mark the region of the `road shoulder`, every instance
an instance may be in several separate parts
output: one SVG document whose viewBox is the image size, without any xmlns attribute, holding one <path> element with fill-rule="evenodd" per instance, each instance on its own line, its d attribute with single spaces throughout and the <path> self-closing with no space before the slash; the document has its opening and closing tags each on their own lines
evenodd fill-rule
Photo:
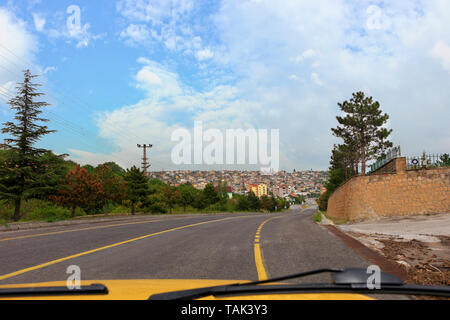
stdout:
<svg viewBox="0 0 450 320">
<path fill-rule="evenodd" d="M 390 219 L 385 218 L 380 220 L 340 225 L 323 225 L 349 243 L 353 243 L 355 248 L 359 248 L 367 253 L 372 252 L 373 257 L 379 257 L 374 261 L 389 261 L 387 267 L 402 278 L 406 283 L 428 285 L 450 285 L 450 214 L 437 214 L 439 215 L 427 216 L 397 217 Z"/>
</svg>

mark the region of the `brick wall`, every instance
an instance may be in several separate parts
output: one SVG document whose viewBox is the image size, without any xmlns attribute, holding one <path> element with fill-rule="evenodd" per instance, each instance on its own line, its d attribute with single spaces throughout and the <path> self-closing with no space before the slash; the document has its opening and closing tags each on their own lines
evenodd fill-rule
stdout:
<svg viewBox="0 0 450 320">
<path fill-rule="evenodd" d="M 329 197 L 327 215 L 331 217 L 353 221 L 357 221 L 369 219 L 374 219 L 385 216 L 395 216 L 421 214 L 450 213 L 450 167 L 406 171 L 406 158 L 399 158 L 394 161 L 395 173 L 383 173 L 383 170 L 377 170 L 374 174 L 352 178 L 339 188 Z M 385 167 L 385 171 L 392 171 L 392 165 Z"/>
</svg>

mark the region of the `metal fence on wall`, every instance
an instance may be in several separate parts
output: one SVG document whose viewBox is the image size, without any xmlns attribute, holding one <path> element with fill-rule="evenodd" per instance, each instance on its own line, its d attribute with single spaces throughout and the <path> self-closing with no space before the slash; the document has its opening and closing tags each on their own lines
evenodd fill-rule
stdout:
<svg viewBox="0 0 450 320">
<path fill-rule="evenodd" d="M 406 157 L 407 167 L 407 169 L 417 169 L 429 167 L 438 167 L 449 166 L 450 164 L 448 158 L 448 154 L 426 154 L 425 152 L 420 156 L 416 156 Z"/>
<path fill-rule="evenodd" d="M 370 165 L 369 173 L 371 173 L 375 171 L 384 165 L 388 162 L 393 159 L 401 156 L 401 153 L 400 146 L 399 146 L 387 150 L 386 153 L 381 159 Z"/>
</svg>

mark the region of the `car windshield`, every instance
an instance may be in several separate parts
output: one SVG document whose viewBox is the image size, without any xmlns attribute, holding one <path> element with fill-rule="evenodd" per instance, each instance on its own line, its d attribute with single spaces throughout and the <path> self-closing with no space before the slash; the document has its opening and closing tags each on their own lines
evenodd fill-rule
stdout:
<svg viewBox="0 0 450 320">
<path fill-rule="evenodd" d="M 448 287 L 450 282 L 450 98 L 450 1 L 360 1 L 180 0 L 14 1 L 0 0 L 0 289 L 21 286 L 63 287 L 72 290 L 85 286 L 86 292 L 115 293 L 116 286 L 136 288 L 120 297 L 139 298 L 167 292 L 277 279 L 273 285 L 336 284 L 331 274 L 312 270 L 365 270 L 367 277 L 344 285 L 374 289 L 366 296 L 384 299 L 424 299 L 413 293 L 377 295 L 386 273 L 408 285 Z M 307 272 L 307 277 L 284 277 Z"/>
</svg>

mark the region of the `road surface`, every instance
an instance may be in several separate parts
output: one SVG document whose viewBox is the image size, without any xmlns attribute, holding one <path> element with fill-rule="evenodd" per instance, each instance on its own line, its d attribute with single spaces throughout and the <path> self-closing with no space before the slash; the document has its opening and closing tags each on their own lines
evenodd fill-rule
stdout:
<svg viewBox="0 0 450 320">
<path fill-rule="evenodd" d="M 0 284 L 40 282 L 66 280 L 68 266 L 75 265 L 81 267 L 81 280 L 132 279 L 212 279 L 257 280 L 326 267 L 366 267 L 370 264 L 323 227 L 313 223 L 312 215 L 317 211 L 313 208 L 304 210 L 292 209 L 282 214 L 242 213 L 237 214 L 150 216 L 125 221 L 61 227 L 0 233 Z M 331 276 L 324 274 L 290 282 L 306 282 L 329 281 Z"/>
</svg>

